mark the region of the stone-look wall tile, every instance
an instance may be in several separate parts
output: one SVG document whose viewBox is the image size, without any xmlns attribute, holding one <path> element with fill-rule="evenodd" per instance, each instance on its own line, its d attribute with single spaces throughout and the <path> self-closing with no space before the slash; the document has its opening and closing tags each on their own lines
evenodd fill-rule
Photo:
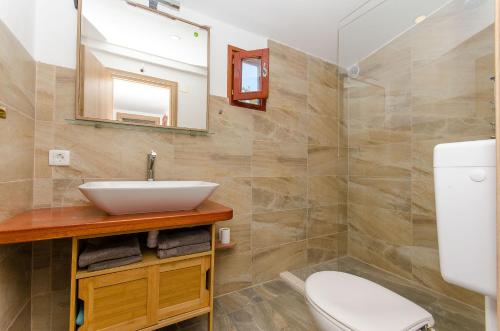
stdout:
<svg viewBox="0 0 500 331">
<path fill-rule="evenodd" d="M 412 252 L 413 278 L 422 285 L 466 303 L 473 306 L 480 307 L 484 304 L 484 297 L 479 294 L 448 283 L 442 277 L 439 266 L 439 254 L 437 249 L 422 247 L 413 247 Z"/>
<path fill-rule="evenodd" d="M 338 175 L 340 176 L 347 175 L 348 171 L 347 162 L 347 150 L 344 148 L 340 148 L 331 146 L 315 145 L 308 145 L 308 174 L 311 176 L 333 176 Z"/>
<path fill-rule="evenodd" d="M 258 213 L 269 211 L 285 210 L 305 208 L 307 204 L 307 181 L 306 177 L 256 177 L 252 179 L 252 197 L 253 212 Z"/>
<path fill-rule="evenodd" d="M 259 283 L 273 279 L 279 276 L 279 273 L 283 271 L 297 269 L 303 267 L 307 264 L 307 242 L 304 240 L 283 245 L 272 248 L 254 251 L 252 257 L 252 278 L 254 284 Z"/>
<path fill-rule="evenodd" d="M 46 121 L 39 121 L 37 120 L 35 124 L 35 151 L 34 174 L 34 178 L 39 179 L 52 179 L 52 168 L 48 162 L 48 156 L 49 150 L 54 148 L 54 126 L 52 122 Z"/>
<path fill-rule="evenodd" d="M 308 264 L 316 264 L 327 261 L 337 258 L 346 254 L 347 242 L 347 231 L 338 233 L 327 236 L 313 238 L 307 240 L 307 248 Z"/>
<path fill-rule="evenodd" d="M 33 208 L 48 208 L 52 206 L 53 200 L 53 183 L 52 179 L 35 179 L 33 182 Z"/>
<path fill-rule="evenodd" d="M 313 115 L 309 115 L 308 120 L 307 133 L 308 131 L 308 141 L 309 145 L 317 145 L 338 146 L 339 142 L 339 137 L 340 123 L 338 118 L 332 117 L 328 117 Z"/>
<path fill-rule="evenodd" d="M 380 208 L 373 205 L 361 205 L 349 203 L 349 226 L 354 230 L 375 238 L 382 240 L 387 243 L 395 245 L 405 245 L 410 246 L 413 242 L 413 230 L 410 212 Z"/>
<path fill-rule="evenodd" d="M 54 116 L 55 96 L 56 67 L 56 66 L 46 64 L 42 63 L 37 63 L 36 68 L 36 120 L 48 121 L 52 121 Z"/>
<path fill-rule="evenodd" d="M 22 331 L 31 330 L 31 306 L 29 302 L 24 306 L 24 307 L 20 314 L 17 317 L 13 323 L 8 329 L 8 331 Z"/>
<path fill-rule="evenodd" d="M 52 246 L 52 241 L 39 241 L 32 244 L 32 274 L 31 295 L 34 296 L 43 294 L 50 293 L 52 289 L 51 282 Z"/>
<path fill-rule="evenodd" d="M 409 179 L 401 178 L 379 178 L 359 177 L 351 176 L 349 183 L 349 203 L 375 207 L 406 212 L 410 212 L 411 206 L 411 182 Z"/>
<path fill-rule="evenodd" d="M 220 255 L 218 252 L 215 261 L 215 295 L 220 295 L 226 293 L 232 292 L 236 290 L 251 286 L 252 284 L 252 255 L 250 251 L 244 253 Z"/>
<path fill-rule="evenodd" d="M 2 77 L 0 84 L 0 102 L 17 109 L 29 118 L 34 119 L 35 115 L 35 90 L 36 64 L 32 57 L 16 38 L 4 23 L 0 21 L 0 45 L 2 45 L 0 52 L 0 77 Z"/>
<path fill-rule="evenodd" d="M 268 45 L 270 49 L 270 68 L 272 77 L 270 80 L 270 94 L 268 100 L 268 107 L 272 109 L 275 107 L 306 113 L 307 109 L 307 55 L 299 51 L 290 48 L 286 46 L 273 41 L 269 41 Z"/>
<path fill-rule="evenodd" d="M 71 150 L 71 162 L 70 166 L 64 167 L 53 167 L 54 178 L 63 179 L 90 178 L 119 178 L 122 166 L 120 151 L 116 138 L 118 129 L 103 128 L 97 130 L 92 127 L 57 123 L 54 127 L 54 148 L 59 149 Z"/>
<path fill-rule="evenodd" d="M 348 245 L 349 255 L 354 256 L 364 261 L 368 261 L 373 265 L 408 279 L 412 278 L 411 246 L 405 246 L 391 245 L 381 240 L 366 235 L 351 228 L 349 230 L 349 241 Z"/>
<path fill-rule="evenodd" d="M 2 294 L 0 297 L 0 330 L 7 330 L 15 321 L 17 317 L 22 311 L 28 303 L 30 299 L 31 283 L 31 244 L 23 244 L 21 245 L 9 245 L 0 247 L 4 252 L 0 261 L 0 289 Z"/>
<path fill-rule="evenodd" d="M 337 205 L 310 208 L 308 209 L 307 230 L 307 238 L 313 238 L 347 231 L 347 226 L 346 222 L 347 216 L 347 209 L 346 205 L 341 204 Z"/>
<path fill-rule="evenodd" d="M 307 172 L 307 146 L 296 144 L 289 144 L 271 143 L 264 141 L 255 141 L 253 145 L 252 162 L 252 175 L 255 177 L 276 177 L 283 176 L 287 177 L 298 176 L 305 176 Z"/>
<path fill-rule="evenodd" d="M 387 144 L 371 146 L 364 146 L 354 149 L 351 148 L 349 155 L 349 174 L 352 176 L 389 177 L 407 177 L 410 175 L 411 163 L 411 143 L 399 143 L 397 144 Z"/>
<path fill-rule="evenodd" d="M 36 67 L 35 62 L 4 23 L 0 19 L 0 78 L 0 105 L 7 107 L 7 119 L 0 119 L 0 177 L 0 222 L 8 218 L 32 208 L 33 202 L 33 168 L 34 148 Z M 1 245 L 0 253 L 0 330 L 19 331 L 30 330 L 31 318 L 30 306 L 31 288 L 31 269 L 32 259 L 31 244 Z"/>
<path fill-rule="evenodd" d="M 75 94 L 76 70 L 58 66 L 56 67 L 55 94 L 55 101 L 54 120 L 60 123 L 64 123 L 68 119 L 74 119 L 76 111 L 75 98 Z"/>
<path fill-rule="evenodd" d="M 217 202 L 232 207 L 234 215 L 247 215 L 252 213 L 252 179 L 247 177 L 216 177 L 210 180 L 221 185 L 212 195 L 210 199 Z"/>
<path fill-rule="evenodd" d="M 347 195 L 346 197 L 347 189 L 347 182 L 346 178 L 339 176 L 314 176 L 312 177 L 308 177 L 308 186 L 309 206 L 311 207 L 328 206 L 346 203 Z"/>
<path fill-rule="evenodd" d="M 303 144 L 307 144 L 307 114 L 286 108 L 272 107 L 268 107 L 267 112 L 257 112 L 253 114 L 254 132 L 254 139 L 259 140 L 286 143 Z"/>
<path fill-rule="evenodd" d="M 52 206 L 55 207 L 81 206 L 91 204 L 79 190 L 78 187 L 86 182 L 82 179 L 54 179 L 52 189 L 52 198 L 53 196 Z"/>
<path fill-rule="evenodd" d="M 408 112 L 396 112 L 394 113 L 376 114 L 368 115 L 362 119 L 357 118 L 349 120 L 349 147 L 370 146 L 388 144 L 393 144 L 410 143 L 412 136 L 412 118 Z"/>
<path fill-rule="evenodd" d="M 51 330 L 51 312 L 53 303 L 52 302 L 52 297 L 51 292 L 47 294 L 33 296 L 31 300 L 32 310 L 32 314 L 31 318 L 32 320 L 31 327 L 31 331 L 44 331 Z"/>
<path fill-rule="evenodd" d="M 254 213 L 252 223 L 252 249 L 260 249 L 293 242 L 305 239 L 306 235 L 306 229 L 307 209 L 298 209 L 296 210 L 279 211 L 262 213 Z"/>
<path fill-rule="evenodd" d="M 0 182 L 20 180 L 32 179 L 33 175 L 34 130 L 34 122 L 32 118 L 28 117 L 19 110 L 14 108 L 7 107 L 7 118 L 0 121 L 0 136 L 2 143 L 0 150 L 1 155 L 0 162 L 1 171 L 0 172 Z"/>
<path fill-rule="evenodd" d="M 0 182 L 0 221 L 25 211 L 31 208 L 33 204 L 33 180 L 18 180 L 20 181 Z"/>
</svg>

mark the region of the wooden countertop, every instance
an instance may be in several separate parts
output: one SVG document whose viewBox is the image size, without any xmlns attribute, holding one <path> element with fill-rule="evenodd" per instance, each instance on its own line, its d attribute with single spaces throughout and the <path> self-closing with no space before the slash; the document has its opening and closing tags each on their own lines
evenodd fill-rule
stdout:
<svg viewBox="0 0 500 331">
<path fill-rule="evenodd" d="M 132 232 L 141 232 L 156 229 L 162 229 L 209 224 L 232 219 L 233 215 L 232 209 L 211 201 L 205 201 L 197 210 L 112 216 L 92 206 L 78 207 L 35 209 L 15 216 L 0 223 L 0 244 L 5 244 L 64 238 Z"/>
</svg>

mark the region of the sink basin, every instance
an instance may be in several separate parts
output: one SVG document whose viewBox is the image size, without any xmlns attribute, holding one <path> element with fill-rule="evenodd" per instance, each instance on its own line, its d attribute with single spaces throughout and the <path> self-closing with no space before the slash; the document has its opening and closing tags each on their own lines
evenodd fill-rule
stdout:
<svg viewBox="0 0 500 331">
<path fill-rule="evenodd" d="M 220 184 L 200 181 L 116 181 L 106 182 L 89 182 L 79 186 L 80 191 L 92 202 L 99 208 L 112 215 L 117 215 L 141 213 L 173 211 L 192 210 L 196 208 L 210 196 Z"/>
</svg>

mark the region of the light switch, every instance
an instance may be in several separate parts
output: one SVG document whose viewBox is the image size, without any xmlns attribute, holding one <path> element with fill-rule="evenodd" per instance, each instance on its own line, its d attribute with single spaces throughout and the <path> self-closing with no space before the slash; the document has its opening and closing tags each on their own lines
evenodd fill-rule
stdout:
<svg viewBox="0 0 500 331">
<path fill-rule="evenodd" d="M 49 153 L 49 165 L 56 166 L 69 166 L 70 164 L 70 151 L 66 150 L 50 150 Z"/>
</svg>

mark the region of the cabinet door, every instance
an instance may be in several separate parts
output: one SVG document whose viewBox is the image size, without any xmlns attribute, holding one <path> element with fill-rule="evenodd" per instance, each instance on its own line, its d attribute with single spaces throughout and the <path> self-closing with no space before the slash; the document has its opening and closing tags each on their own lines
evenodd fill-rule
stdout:
<svg viewBox="0 0 500 331">
<path fill-rule="evenodd" d="M 210 256 L 201 257 L 163 264 L 159 266 L 159 288 L 158 319 L 160 320 L 198 309 L 210 306 L 209 274 L 211 258 Z"/>
<path fill-rule="evenodd" d="M 156 323 L 157 301 L 157 267 L 152 267 L 148 268 L 140 268 L 93 277 L 82 279 L 79 282 L 79 298 L 84 301 L 84 324 L 78 331 L 89 330 L 136 330 Z"/>
</svg>

